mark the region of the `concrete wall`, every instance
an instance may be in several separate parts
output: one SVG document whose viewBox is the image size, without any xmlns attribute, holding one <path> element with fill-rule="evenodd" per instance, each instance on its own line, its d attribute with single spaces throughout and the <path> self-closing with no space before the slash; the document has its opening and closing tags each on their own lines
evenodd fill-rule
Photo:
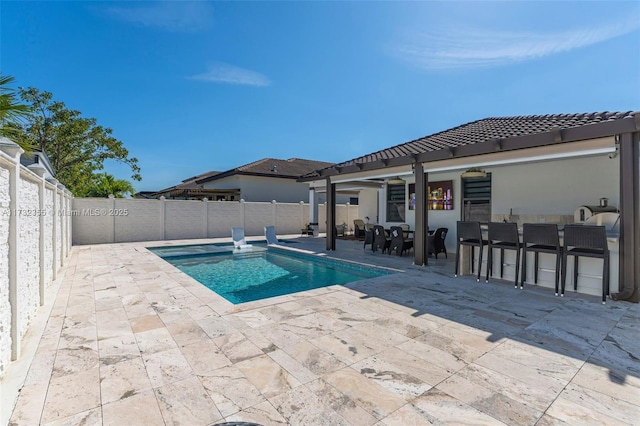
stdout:
<svg viewBox="0 0 640 426">
<path fill-rule="evenodd" d="M 0 218 L 0 378 L 4 375 L 6 368 L 11 360 L 11 307 L 9 299 L 9 276 L 8 272 L 9 250 L 9 225 L 8 216 L 2 215 Z M 10 210 L 9 177 L 10 173 L 5 164 L 0 163 L 0 208 L 3 213 Z M 0 160 L 4 158 L 0 154 Z"/>
<path fill-rule="evenodd" d="M 28 168 L 20 165 L 21 149 L 7 139 L 0 138 L 0 379 L 4 376 L 10 363 L 20 358 L 22 340 L 39 308 L 45 301 L 45 292 L 54 280 L 58 269 L 64 262 L 70 248 L 71 220 L 63 214 L 70 206 L 71 194 L 54 180 L 45 181 L 45 169 L 33 165 Z"/>
<path fill-rule="evenodd" d="M 353 219 L 365 219 L 360 214 L 359 205 L 339 204 L 336 207 L 336 225 L 345 224 L 347 225 L 347 231 L 354 231 L 354 226 Z M 326 232 L 326 203 L 319 207 L 318 213 L 319 219 L 319 232 Z"/>
<path fill-rule="evenodd" d="M 177 200 L 112 199 L 99 198 L 74 198 L 71 213 L 73 224 L 73 244 L 93 244 L 138 241 L 154 241 L 166 239 L 181 239 L 231 237 L 231 227 L 244 227 L 246 236 L 264 236 L 264 226 L 275 225 L 277 234 L 299 234 L 309 221 L 309 205 L 304 203 L 244 202 Z M 337 205 L 337 224 L 346 223 L 352 228 L 354 219 L 359 217 L 358 206 Z M 321 232 L 326 231 L 326 205 L 322 203 L 319 207 L 319 223 Z"/>
</svg>

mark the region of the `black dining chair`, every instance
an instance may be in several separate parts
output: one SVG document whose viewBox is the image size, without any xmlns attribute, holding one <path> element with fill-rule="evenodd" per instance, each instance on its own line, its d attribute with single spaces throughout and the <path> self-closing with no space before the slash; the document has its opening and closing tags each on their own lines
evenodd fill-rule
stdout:
<svg viewBox="0 0 640 426">
<path fill-rule="evenodd" d="M 564 296 L 566 280 L 566 271 L 567 259 L 569 255 L 574 256 L 574 265 L 573 272 L 574 290 L 577 290 L 579 257 L 584 257 L 599 258 L 603 259 L 602 290 L 602 303 L 606 304 L 606 297 L 609 293 L 610 257 L 607 241 L 605 226 L 581 225 L 566 225 L 564 228 L 564 247 L 562 259 L 562 269 L 561 296 Z"/>
<path fill-rule="evenodd" d="M 479 256 L 477 278 L 478 283 L 480 279 L 483 253 L 483 247 L 488 244 L 488 240 L 483 240 L 480 226 L 480 222 L 474 221 L 457 221 L 457 232 L 455 274 L 457 278 L 459 269 L 459 259 L 461 246 L 471 246 L 471 254 L 470 258 L 471 264 L 471 272 L 474 273 L 474 247 L 479 247 Z"/>
<path fill-rule="evenodd" d="M 385 231 L 382 225 L 374 225 L 373 230 L 373 238 L 372 251 L 375 252 L 379 249 L 384 253 L 387 249 L 388 251 L 391 241 L 392 240 L 387 239 Z"/>
<path fill-rule="evenodd" d="M 374 240 L 373 227 L 373 225 L 367 224 L 364 225 L 365 232 L 365 236 L 363 245 L 363 249 L 365 249 L 367 245 L 372 245 Z"/>
<path fill-rule="evenodd" d="M 527 273 L 527 253 L 534 252 L 534 282 L 536 285 L 538 281 L 539 263 L 539 253 L 543 253 L 554 254 L 556 259 L 555 268 L 555 295 L 559 295 L 559 280 L 562 252 L 562 247 L 560 244 L 558 226 L 554 224 L 523 223 L 522 260 L 522 269 L 520 283 L 520 288 L 523 289 Z"/>
<path fill-rule="evenodd" d="M 413 239 L 405 239 L 404 235 L 403 228 L 399 226 L 392 226 L 390 229 L 390 233 L 391 239 L 388 253 L 389 255 L 395 250 L 397 255 L 402 255 L 404 251 L 413 248 Z"/>
<path fill-rule="evenodd" d="M 447 252 L 445 243 L 445 239 L 448 232 L 448 228 L 438 228 L 432 233 L 428 234 L 429 244 L 428 253 L 429 255 L 434 254 L 435 258 L 437 259 L 439 253 L 444 253 L 447 259 Z"/>
<path fill-rule="evenodd" d="M 520 240 L 517 225 L 516 223 L 498 222 L 489 222 L 488 227 L 488 250 L 486 274 L 486 282 L 489 282 L 489 278 L 493 273 L 493 249 L 500 249 L 500 278 L 503 278 L 504 266 L 504 250 L 514 250 L 516 253 L 515 272 L 514 285 L 517 289 L 519 276 L 520 260 Z"/>
</svg>

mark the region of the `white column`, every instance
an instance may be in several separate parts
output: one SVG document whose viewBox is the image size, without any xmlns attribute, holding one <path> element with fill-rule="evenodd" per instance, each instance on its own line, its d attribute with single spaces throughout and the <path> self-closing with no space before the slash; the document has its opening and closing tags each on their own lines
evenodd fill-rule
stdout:
<svg viewBox="0 0 640 426">
<path fill-rule="evenodd" d="M 20 156 L 25 151 L 16 144 L 3 137 L 0 141 L 0 149 L 10 156 L 14 162 L 13 166 L 9 170 L 9 194 L 10 198 L 9 211 L 9 236 L 8 240 L 9 250 L 9 262 L 8 266 L 9 272 L 9 300 L 11 308 L 11 360 L 16 360 L 20 355 L 21 343 L 18 311 L 20 307 L 18 292 L 19 278 L 18 266 L 19 264 L 19 237 L 18 232 L 20 219 L 18 210 L 19 206 L 18 200 L 20 180 Z"/>
<path fill-rule="evenodd" d="M 310 188 L 309 193 L 309 223 L 318 223 L 318 206 L 315 188 Z"/>
<path fill-rule="evenodd" d="M 67 254 L 65 241 L 66 239 L 66 233 L 67 225 L 66 221 L 64 217 L 66 206 L 64 198 L 64 194 L 65 188 L 63 184 L 59 183 L 58 182 L 57 187 L 61 190 L 59 195 L 60 199 L 61 214 L 62 214 L 60 222 L 61 241 L 60 248 L 60 267 L 64 266 L 64 262 Z"/>
<path fill-rule="evenodd" d="M 45 280 L 45 205 L 45 196 L 46 192 L 44 175 L 47 173 L 45 168 L 36 163 L 27 167 L 41 178 L 38 190 L 39 198 L 39 268 L 39 301 L 41 307 L 45 302 L 45 289 L 46 285 Z"/>
<path fill-rule="evenodd" d="M 345 206 L 346 206 L 346 229 L 344 229 L 344 232 L 346 236 L 348 232 L 352 222 L 350 219 L 350 202 L 347 202 Z"/>
<path fill-rule="evenodd" d="M 49 183 L 53 185 L 53 203 L 52 244 L 52 278 L 54 281 L 57 277 L 57 256 L 58 256 L 56 240 L 58 231 L 58 218 L 60 214 L 64 214 L 67 212 L 59 211 L 58 202 L 57 186 L 58 182 L 55 178 L 50 177 L 46 179 Z"/>
<path fill-rule="evenodd" d="M 65 236 L 67 240 L 67 255 L 70 250 L 72 245 L 72 235 L 73 229 L 72 222 L 72 218 L 70 214 L 72 208 L 72 204 L 73 194 L 67 190 L 67 194 L 65 206 L 65 212 L 64 219 L 67 223 L 67 232 Z"/>
</svg>

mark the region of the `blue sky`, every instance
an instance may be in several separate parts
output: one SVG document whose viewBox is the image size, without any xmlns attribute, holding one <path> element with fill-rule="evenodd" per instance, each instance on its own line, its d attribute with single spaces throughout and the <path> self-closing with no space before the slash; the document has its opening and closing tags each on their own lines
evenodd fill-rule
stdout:
<svg viewBox="0 0 640 426">
<path fill-rule="evenodd" d="M 0 3 L 0 70 L 15 77 L 19 86 L 31 86 L 54 93 L 54 97 L 111 129 L 139 161 L 144 181 L 135 183 L 136 190 L 155 190 L 178 183 L 182 179 L 211 170 L 227 170 L 265 157 L 300 158 L 339 162 L 485 117 L 539 114 L 640 110 L 640 2 L 362 2 L 149 2 L 9 2 Z M 109 163 L 106 170 L 122 179 L 131 175 L 125 167 Z"/>
</svg>

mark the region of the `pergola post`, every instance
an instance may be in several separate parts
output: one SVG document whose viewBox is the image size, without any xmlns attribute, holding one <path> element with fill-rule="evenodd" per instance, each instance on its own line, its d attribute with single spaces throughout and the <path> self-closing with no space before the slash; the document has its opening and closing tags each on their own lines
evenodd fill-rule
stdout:
<svg viewBox="0 0 640 426">
<path fill-rule="evenodd" d="M 326 191 L 327 195 L 326 214 L 327 221 L 326 226 L 326 249 L 334 251 L 336 248 L 336 234 L 335 230 L 336 222 L 336 185 L 332 183 L 330 177 L 326 177 Z"/>
<path fill-rule="evenodd" d="M 415 167 L 415 187 L 416 195 L 415 218 L 414 247 L 414 265 L 428 265 L 428 226 L 427 191 L 428 175 L 424 170 L 422 162 L 416 162 Z"/>
<path fill-rule="evenodd" d="M 640 293 L 639 289 L 640 279 L 640 237 L 640 132 L 620 134 L 620 137 L 620 227 L 619 256 L 619 280 L 620 286 L 619 293 L 612 294 L 613 300 L 626 300 L 638 303 L 640 299 Z"/>
</svg>

